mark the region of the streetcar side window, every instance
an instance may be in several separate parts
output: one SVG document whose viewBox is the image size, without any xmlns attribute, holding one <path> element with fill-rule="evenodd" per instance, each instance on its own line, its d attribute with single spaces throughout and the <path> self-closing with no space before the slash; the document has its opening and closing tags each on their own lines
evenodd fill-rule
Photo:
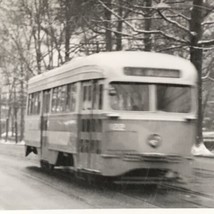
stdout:
<svg viewBox="0 0 214 214">
<path fill-rule="evenodd" d="M 82 98 L 83 96 L 82 101 L 82 109 L 84 110 L 88 110 L 92 108 L 92 88 L 91 81 L 85 81 L 87 82 L 82 82 L 82 96 L 83 94 Z"/>
<path fill-rule="evenodd" d="M 36 93 L 29 94 L 28 101 L 28 115 L 36 115 L 40 113 L 41 103 L 41 92 L 34 92 Z"/>
<path fill-rule="evenodd" d="M 93 98 L 93 109 L 100 110 L 103 108 L 103 84 L 99 84 L 98 80 L 97 82 L 96 80 L 93 84 L 93 94 L 92 92 Z"/>
<path fill-rule="evenodd" d="M 71 84 L 60 86 L 53 89 L 52 98 L 52 106 L 51 111 L 54 113 L 58 113 L 71 112 L 75 111 L 77 94 L 77 88 L 76 83 L 71 83 Z"/>
<path fill-rule="evenodd" d="M 96 80 L 93 84 L 93 94 L 92 92 L 93 99 L 92 97 L 93 101 L 92 100 L 93 103 L 93 109 L 98 109 L 98 84 Z"/>
<path fill-rule="evenodd" d="M 90 84 L 88 87 L 88 100 L 90 104 L 92 101 L 92 92 L 91 94 L 92 90 L 91 92 L 92 88 L 92 86 Z"/>
<path fill-rule="evenodd" d="M 65 112 L 66 108 L 67 92 L 67 86 L 63 85 L 65 86 L 60 86 L 59 89 L 60 89 L 58 95 L 59 102 L 58 107 L 58 112 Z"/>
<path fill-rule="evenodd" d="M 66 86 L 61 86 L 57 87 L 53 89 L 52 102 L 52 112 L 58 113 L 59 112 L 64 112 L 65 110 L 65 106 L 66 96 L 67 92 L 66 94 L 67 89 L 66 91 Z"/>
<path fill-rule="evenodd" d="M 52 98 L 52 107 L 51 111 L 53 112 L 57 112 L 58 98 L 58 87 L 53 89 Z"/>
<path fill-rule="evenodd" d="M 50 104 L 50 94 L 51 90 L 49 88 L 47 91 L 46 89 L 43 93 L 43 108 L 42 106 L 43 113 L 48 113 L 49 112 Z"/>
<path fill-rule="evenodd" d="M 98 98 L 99 102 L 98 109 L 102 109 L 103 107 L 103 84 L 99 84 Z"/>
<path fill-rule="evenodd" d="M 82 104 L 82 108 L 83 110 L 86 109 L 87 95 L 87 86 L 83 86 L 82 88 L 83 92 L 83 97 Z"/>
<path fill-rule="evenodd" d="M 95 80 L 91 81 L 88 81 L 82 82 L 82 109 L 85 110 L 93 109 L 96 110 L 101 110 L 103 107 L 103 84 L 100 83 L 99 80 Z"/>
<path fill-rule="evenodd" d="M 66 110 L 67 112 L 71 112 L 75 111 L 76 106 L 77 92 L 77 87 L 76 83 L 71 83 L 73 84 L 69 84 L 67 88 L 67 92 L 66 95 L 67 93 L 66 102 Z"/>
<path fill-rule="evenodd" d="M 87 86 L 83 86 L 83 102 L 86 101 L 87 97 Z"/>
<path fill-rule="evenodd" d="M 28 105 L 27 114 L 30 115 L 30 114 L 32 110 L 31 111 L 32 107 L 32 94 L 29 94 L 28 97 Z"/>
</svg>

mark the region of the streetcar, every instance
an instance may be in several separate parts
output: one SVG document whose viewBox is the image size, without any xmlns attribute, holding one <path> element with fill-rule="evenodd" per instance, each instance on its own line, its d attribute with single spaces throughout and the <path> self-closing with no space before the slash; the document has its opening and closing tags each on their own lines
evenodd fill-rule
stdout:
<svg viewBox="0 0 214 214">
<path fill-rule="evenodd" d="M 27 156 L 31 153 L 37 154 L 42 168 L 68 167 L 78 175 L 96 175 L 100 177 L 111 178 L 118 182 L 152 183 L 163 182 L 185 182 L 191 178 L 192 161 L 191 148 L 195 143 L 196 139 L 197 99 L 197 73 L 194 66 L 187 60 L 179 57 L 161 53 L 122 51 L 112 52 L 99 53 L 75 59 L 59 67 L 36 76 L 29 80 L 25 130 L 25 155 Z"/>
</svg>

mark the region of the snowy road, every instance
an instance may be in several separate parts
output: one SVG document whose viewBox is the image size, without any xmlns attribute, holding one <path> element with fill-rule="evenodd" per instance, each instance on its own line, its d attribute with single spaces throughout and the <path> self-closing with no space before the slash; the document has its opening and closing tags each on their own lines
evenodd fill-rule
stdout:
<svg viewBox="0 0 214 214">
<path fill-rule="evenodd" d="M 14 145 L 0 144 L 0 186 L 1 190 L 0 199 L 0 209 L 13 210 L 23 210 L 56 209 L 74 209 L 109 208 L 156 208 L 157 206 L 146 202 L 140 198 L 140 199 L 133 198 L 110 189 L 97 188 L 89 185 L 86 183 L 78 183 L 75 179 L 62 176 L 58 173 L 43 170 L 39 167 L 38 160 L 32 156 L 24 159 L 24 149 L 23 145 Z"/>
<path fill-rule="evenodd" d="M 21 210 L 30 209 L 60 209 L 89 208 L 93 207 L 73 197 L 68 197 L 68 195 L 64 193 L 53 188 L 45 182 L 41 180 L 30 175 L 29 171 L 25 162 L 18 160 L 15 158 L 0 155 L 0 188 L 1 192 L 0 197 L 0 209 L 5 210 L 16 210 L 23 209 Z"/>
<path fill-rule="evenodd" d="M 193 189 L 205 194 L 208 193 L 210 197 L 193 195 L 189 193 L 182 193 L 166 189 L 161 189 L 157 188 L 153 189 L 144 186 L 115 188 L 91 186 L 84 182 L 80 182 L 75 179 L 69 174 L 64 174 L 59 170 L 47 171 L 40 168 L 36 156 L 24 157 L 24 145 L 4 144 L 0 144 L 0 209 L 5 210 L 29 210 L 60 209 L 119 208 L 183 208 L 214 207 L 213 203 L 214 199 L 214 189 L 213 182 L 214 174 L 209 170 L 214 169 L 214 159 L 208 159 L 198 158 L 195 164 L 196 173 L 193 185 Z M 206 174 L 204 171 L 206 167 Z"/>
</svg>

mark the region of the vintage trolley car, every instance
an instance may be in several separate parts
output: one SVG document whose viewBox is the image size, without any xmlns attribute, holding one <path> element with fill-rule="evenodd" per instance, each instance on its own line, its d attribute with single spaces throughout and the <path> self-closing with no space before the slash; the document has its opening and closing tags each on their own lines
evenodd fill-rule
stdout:
<svg viewBox="0 0 214 214">
<path fill-rule="evenodd" d="M 29 82 L 25 132 L 26 156 L 32 152 L 39 155 L 42 167 L 68 166 L 77 173 L 94 174 L 114 178 L 121 181 L 148 182 L 153 182 L 173 180 L 181 180 L 191 176 L 191 148 L 196 138 L 197 93 L 196 91 L 197 73 L 193 65 L 187 60 L 178 57 L 165 54 L 142 52 L 122 52 L 100 53 L 76 59 L 60 67 L 34 77 Z"/>
</svg>

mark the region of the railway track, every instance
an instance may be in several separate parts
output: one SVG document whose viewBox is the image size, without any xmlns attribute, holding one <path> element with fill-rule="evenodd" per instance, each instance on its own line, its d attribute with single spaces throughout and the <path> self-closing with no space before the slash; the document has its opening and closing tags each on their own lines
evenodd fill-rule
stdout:
<svg viewBox="0 0 214 214">
<path fill-rule="evenodd" d="M 182 200 L 187 202 L 187 203 L 196 205 L 198 207 L 208 208 L 212 208 L 214 199 L 213 196 L 203 192 L 199 190 L 194 190 L 187 186 L 180 186 L 172 185 L 168 184 L 167 186 L 166 184 L 159 187 L 162 189 L 166 189 L 165 190 L 173 194 L 180 195 L 180 197 Z"/>
<path fill-rule="evenodd" d="M 209 208 L 213 207 L 213 197 L 207 194 L 203 193 L 199 191 L 195 191 L 187 187 L 183 186 L 168 185 L 164 184 L 154 185 L 123 185 L 113 184 L 105 186 L 105 183 L 92 183 L 94 182 L 86 183 L 88 182 L 83 180 L 81 181 L 76 179 L 71 172 L 62 170 L 56 170 L 54 173 L 58 176 L 62 176 L 67 179 L 71 179 L 75 182 L 81 182 L 81 184 L 86 185 L 86 187 L 90 189 L 103 190 L 105 191 L 105 193 L 117 195 L 117 197 L 129 202 L 131 204 L 146 204 L 147 207 L 152 206 L 150 207 L 163 208 Z"/>
</svg>

